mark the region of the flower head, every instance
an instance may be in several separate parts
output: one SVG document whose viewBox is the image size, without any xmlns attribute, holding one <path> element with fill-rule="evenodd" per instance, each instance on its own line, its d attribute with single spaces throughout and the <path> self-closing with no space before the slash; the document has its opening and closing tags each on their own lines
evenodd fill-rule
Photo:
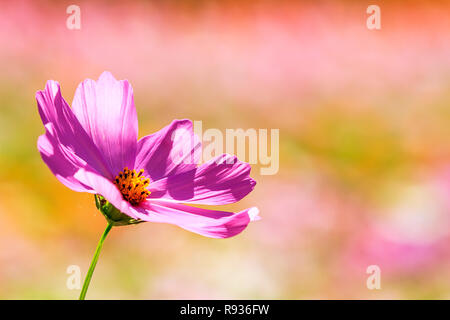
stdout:
<svg viewBox="0 0 450 320">
<path fill-rule="evenodd" d="M 97 81 L 87 79 L 77 88 L 71 109 L 61 94 L 59 84 L 54 81 L 48 81 L 44 90 L 36 92 L 39 113 L 47 132 L 38 138 L 38 148 L 44 161 L 60 182 L 74 191 L 96 194 L 96 205 L 112 224 L 121 225 L 146 221 L 169 223 L 208 237 L 225 238 L 233 236 L 245 229 L 249 222 L 258 218 L 258 209 L 254 207 L 237 213 L 197 208 L 186 204 L 219 205 L 233 203 L 240 200 L 253 190 L 256 183 L 250 176 L 250 165 L 239 161 L 236 157 L 224 154 L 199 166 L 202 144 L 193 131 L 192 122 L 188 120 L 176 120 L 159 131 L 138 140 L 138 123 L 131 85 L 125 80 L 118 81 L 108 72 L 104 72 Z"/>
</svg>

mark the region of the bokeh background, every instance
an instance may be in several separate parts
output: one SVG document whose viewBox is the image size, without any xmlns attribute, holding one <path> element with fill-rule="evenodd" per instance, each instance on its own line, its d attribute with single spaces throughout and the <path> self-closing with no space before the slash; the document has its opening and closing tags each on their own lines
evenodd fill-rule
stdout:
<svg viewBox="0 0 450 320">
<path fill-rule="evenodd" d="M 258 205 L 262 218 L 234 239 L 218 240 L 201 237 L 171 225 L 149 223 L 113 229 L 106 241 L 87 297 L 102 299 L 183 299 L 187 298 L 280 299 L 345 299 L 450 298 L 450 5 L 443 1 L 122 1 L 0 1 L 0 299 L 75 299 L 80 291 L 66 288 L 68 265 L 79 265 L 84 277 L 106 221 L 96 209 L 91 195 L 73 192 L 60 184 L 41 160 L 36 147 L 37 137 L 44 132 L 36 107 L 35 92 L 43 88 L 47 79 L 59 80 L 64 98 L 71 103 L 77 84 L 86 78 L 96 79 L 106 69 L 120 79 L 126 78 L 133 84 L 141 136 L 157 131 L 177 117 L 203 121 L 203 128 L 280 129 L 280 170 L 276 175 L 260 176 L 258 164 L 253 167 L 252 174 L 259 184 L 247 198 L 225 209 L 236 210 Z M 371 3 L 381 6 L 381 30 L 366 29 L 367 8 Z M 72 4 L 81 6 L 81 30 L 66 29 L 67 7 Z M 367 290 L 367 266 L 378 265 L 381 270 L 381 290 Z"/>
</svg>

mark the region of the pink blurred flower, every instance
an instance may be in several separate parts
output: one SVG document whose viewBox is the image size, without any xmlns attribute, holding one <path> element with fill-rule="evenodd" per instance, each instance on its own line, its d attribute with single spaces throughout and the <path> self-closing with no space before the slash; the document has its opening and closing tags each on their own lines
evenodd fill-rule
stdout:
<svg viewBox="0 0 450 320">
<path fill-rule="evenodd" d="M 118 81 L 108 72 L 104 72 L 96 82 L 88 79 L 81 83 L 76 91 L 71 109 L 61 95 L 59 84 L 54 81 L 48 81 L 45 90 L 37 92 L 36 97 L 41 118 L 47 132 L 38 138 L 38 148 L 44 161 L 61 183 L 75 191 L 96 194 L 97 206 L 113 225 L 121 225 L 146 221 L 170 223 L 199 234 L 215 238 L 227 238 L 238 234 L 245 229 L 249 222 L 258 218 L 258 209 L 254 207 L 235 213 L 197 208 L 183 204 L 223 205 L 237 202 L 253 190 L 256 183 L 249 175 L 251 169 L 249 164 L 238 161 L 236 157 L 225 154 L 197 167 L 201 153 L 201 143 L 194 134 L 191 120 L 176 120 L 161 130 L 138 140 L 138 123 L 131 85 L 125 80 Z"/>
<path fill-rule="evenodd" d="M 446 198 L 439 185 L 435 183 L 435 178 L 427 182 L 422 181 L 418 184 L 413 184 L 395 188 L 397 192 L 394 196 L 395 201 L 383 210 L 383 214 L 379 214 L 377 218 L 371 218 L 367 221 L 367 225 L 351 239 L 351 244 L 345 257 L 353 268 L 361 270 L 372 264 L 379 265 L 383 271 L 389 274 L 414 273 L 418 274 L 425 269 L 433 267 L 437 263 L 448 257 L 450 248 L 448 242 L 450 235 L 448 228 L 450 224 L 450 217 Z"/>
</svg>

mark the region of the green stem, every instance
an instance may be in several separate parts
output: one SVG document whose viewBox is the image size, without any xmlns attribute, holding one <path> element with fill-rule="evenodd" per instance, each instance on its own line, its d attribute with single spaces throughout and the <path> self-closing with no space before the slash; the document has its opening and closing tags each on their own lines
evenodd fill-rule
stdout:
<svg viewBox="0 0 450 320">
<path fill-rule="evenodd" d="M 94 270 L 98 260 L 103 243 L 106 237 L 111 229 L 113 225 L 109 222 L 108 224 L 100 239 L 98 244 L 93 258 L 87 274 L 80 294 L 79 300 L 84 300 L 91 280 Z"/>
</svg>

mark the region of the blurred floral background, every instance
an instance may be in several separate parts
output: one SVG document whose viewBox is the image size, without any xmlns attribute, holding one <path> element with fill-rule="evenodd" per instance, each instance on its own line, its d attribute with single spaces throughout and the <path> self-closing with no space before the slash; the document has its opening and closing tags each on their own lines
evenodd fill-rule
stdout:
<svg viewBox="0 0 450 320">
<path fill-rule="evenodd" d="M 440 1 L 303 1 L 69 1 L 0 1 L 0 299 L 75 299 L 80 292 L 66 287 L 68 265 L 79 265 L 84 277 L 106 220 L 96 209 L 92 195 L 74 192 L 60 184 L 41 160 L 35 143 L 44 130 L 36 110 L 35 91 L 43 89 L 48 78 L 60 81 L 64 98 L 71 103 L 77 84 L 86 78 L 97 79 L 103 70 L 109 70 L 119 79 L 128 79 L 133 86 L 141 136 L 154 132 L 179 117 L 203 121 L 203 128 L 280 129 L 280 170 L 276 175 L 260 176 L 258 164 L 251 171 L 258 183 L 254 191 L 242 201 L 225 208 L 235 210 L 257 205 L 262 218 L 235 238 L 220 240 L 205 238 L 171 225 L 146 223 L 135 226 L 114 228 L 106 241 L 86 298 L 127 299 L 324 299 L 450 298 L 450 5 Z M 81 30 L 66 29 L 67 7 L 73 3 L 81 7 Z M 381 9 L 381 30 L 367 30 L 367 5 L 376 3 Z M 366 267 L 377 264 L 381 270 L 381 290 L 368 290 Z"/>
</svg>

